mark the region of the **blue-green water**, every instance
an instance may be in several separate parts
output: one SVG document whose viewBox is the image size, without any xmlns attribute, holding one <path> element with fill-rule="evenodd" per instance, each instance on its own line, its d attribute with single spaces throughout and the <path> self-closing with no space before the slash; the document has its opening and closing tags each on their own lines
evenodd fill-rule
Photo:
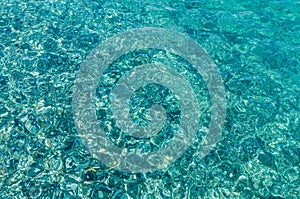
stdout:
<svg viewBox="0 0 300 199">
<path fill-rule="evenodd" d="M 300 85 L 299 81 L 300 39 L 300 2 L 295 0 L 277 1 L 235 1 L 231 0 L 195 1 L 108 1 L 85 0 L 29 1 L 5 0 L 0 5 L 0 182 L 0 198 L 177 198 L 300 198 L 300 124 L 299 99 Z M 72 99 L 75 77 L 84 59 L 95 47 L 106 39 L 131 28 L 156 27 L 169 29 L 186 34 L 201 45 L 213 59 L 219 70 L 224 84 L 227 100 L 226 119 L 220 136 L 215 148 L 203 158 L 199 158 L 200 142 L 207 129 L 208 118 L 202 118 L 203 126 L 195 137 L 195 141 L 181 157 L 164 169 L 146 173 L 132 174 L 116 170 L 105 165 L 91 155 L 78 137 L 73 117 Z M 126 147 L 136 147 L 142 150 L 154 150 L 169 136 L 156 138 L 160 144 L 153 147 L 142 142 L 133 144 L 117 133 L 111 132 L 111 141 Z M 136 103 L 143 104 L 143 98 L 151 96 L 166 98 L 171 93 L 167 89 L 151 87 L 136 91 Z M 175 58 L 162 51 L 148 50 L 139 54 L 161 61 Z M 133 53 L 122 58 L 116 65 L 125 65 L 138 55 Z M 176 112 L 178 107 L 166 103 L 167 110 Z M 149 94 L 154 90 L 164 93 L 164 96 Z M 99 90 L 105 93 L 107 85 L 103 84 Z M 207 100 L 207 92 L 202 91 L 203 101 Z M 160 102 L 161 99 L 151 99 Z"/>
</svg>

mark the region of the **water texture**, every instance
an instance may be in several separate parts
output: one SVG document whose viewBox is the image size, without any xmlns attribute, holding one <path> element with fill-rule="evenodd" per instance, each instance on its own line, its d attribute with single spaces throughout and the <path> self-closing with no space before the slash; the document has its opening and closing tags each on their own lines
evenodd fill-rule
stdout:
<svg viewBox="0 0 300 199">
<path fill-rule="evenodd" d="M 300 111 L 299 95 L 300 89 L 299 61 L 300 57 L 300 2 L 293 0 L 280 1 L 236 0 L 181 1 L 127 0 L 120 1 L 72 0 L 35 1 L 3 0 L 0 5 L 0 185 L 0 198 L 147 198 L 299 198 L 300 192 Z M 215 148 L 203 158 L 199 155 L 202 138 L 207 132 L 210 115 L 201 117 L 201 123 L 193 143 L 181 157 L 165 168 L 151 172 L 133 174 L 120 171 L 104 164 L 93 156 L 82 143 L 78 135 L 73 118 L 72 97 L 76 74 L 87 55 L 100 43 L 106 39 L 130 29 L 152 27 L 170 29 L 187 35 L 200 44 L 212 58 L 219 70 L 224 84 L 227 100 L 226 119 L 220 136 Z M 157 62 L 168 64 L 184 74 L 195 90 L 203 112 L 209 110 L 210 101 L 207 89 L 199 74 L 193 74 L 193 68 L 181 58 L 159 49 L 150 49 L 145 51 L 131 52 L 119 58 L 106 71 L 97 88 L 97 115 L 100 125 L 106 132 L 111 141 L 119 146 L 132 151 L 150 151 L 157 150 L 170 138 L 179 121 L 180 107 L 171 90 L 154 83 L 138 89 L 131 98 L 131 117 L 141 125 L 147 125 L 147 108 L 154 104 L 163 104 L 167 114 L 168 125 L 163 126 L 162 131 L 149 140 L 145 139 L 138 140 L 121 133 L 111 116 L 107 95 L 121 75 L 131 67 L 142 63 Z"/>
</svg>

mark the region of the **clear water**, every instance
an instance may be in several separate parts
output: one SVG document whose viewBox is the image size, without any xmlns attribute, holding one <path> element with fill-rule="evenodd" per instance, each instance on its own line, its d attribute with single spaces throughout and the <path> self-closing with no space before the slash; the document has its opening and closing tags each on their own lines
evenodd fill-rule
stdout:
<svg viewBox="0 0 300 199">
<path fill-rule="evenodd" d="M 300 2 L 295 0 L 277 1 L 236 1 L 230 0 L 188 1 L 165 1 L 157 2 L 153 0 L 135 1 L 60 0 L 46 1 L 30 1 L 6 0 L 0 4 L 0 184 L 0 198 L 198 198 L 299 198 L 300 192 L 300 137 L 299 86 Z M 209 118 L 203 118 L 203 128 L 197 135 L 193 144 L 181 157 L 164 169 L 146 173 L 132 174 L 116 170 L 105 165 L 91 155 L 78 137 L 73 118 L 72 105 L 72 96 L 75 78 L 83 60 L 96 46 L 108 38 L 131 28 L 156 27 L 171 29 L 187 35 L 196 41 L 206 50 L 218 67 L 223 80 L 227 98 L 227 109 L 225 123 L 216 147 L 203 158 L 199 158 L 199 147 Z M 112 141 L 124 147 L 138 148 L 142 150 L 155 150 L 168 137 L 159 136 L 155 138 L 159 144 L 152 148 L 147 143 L 135 142 L 122 136 L 116 131 L 112 131 L 109 135 Z M 167 98 L 170 92 L 157 86 L 151 86 L 137 91 L 133 110 L 143 102 L 143 98 L 151 96 L 158 102 L 163 101 L 159 97 Z M 157 60 L 165 60 L 166 52 L 151 50 L 139 53 L 150 56 L 161 55 Z M 123 65 L 136 56 L 133 52 L 115 64 Z M 175 103 L 167 106 L 168 111 L 175 112 L 178 108 Z M 109 85 L 99 85 L 99 92 L 109 91 Z M 154 91 L 164 92 L 166 96 L 154 95 Z M 137 114 L 137 122 L 146 122 L 141 117 Z M 202 98 L 207 100 L 207 92 L 203 91 Z"/>
</svg>

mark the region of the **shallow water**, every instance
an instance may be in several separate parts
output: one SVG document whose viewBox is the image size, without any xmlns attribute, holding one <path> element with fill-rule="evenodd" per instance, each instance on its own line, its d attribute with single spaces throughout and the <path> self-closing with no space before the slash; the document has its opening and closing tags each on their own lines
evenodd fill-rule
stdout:
<svg viewBox="0 0 300 199">
<path fill-rule="evenodd" d="M 263 198 L 297 198 L 300 194 L 299 188 L 300 184 L 299 172 L 300 158 L 299 85 L 300 3 L 294 0 L 280 1 L 218 1 L 169 1 L 157 2 L 152 0 L 136 1 L 57 0 L 53 1 L 13 1 L 5 1 L 0 6 L 0 198 Z M 226 119 L 216 147 L 203 158 L 199 156 L 202 138 L 207 132 L 210 119 L 209 114 L 201 117 L 201 123 L 192 144 L 179 159 L 162 169 L 144 173 L 132 174 L 111 168 L 92 156 L 79 137 L 73 117 L 72 100 L 76 75 L 86 57 L 94 48 L 106 39 L 131 28 L 156 27 L 170 29 L 187 35 L 202 46 L 215 63 L 223 80 L 226 96 Z M 132 66 L 149 61 L 166 63 L 182 72 L 191 83 L 203 110 L 209 110 L 210 101 L 208 91 L 199 74 L 195 74 L 186 61 L 160 50 L 152 49 L 129 53 L 117 60 L 106 72 L 106 76 L 100 80 L 97 88 L 98 102 L 102 106 L 97 112 L 100 125 L 106 132 L 111 141 L 124 149 L 146 151 L 157 150 L 167 140 L 173 137 L 173 131 L 179 123 L 179 106 L 171 91 L 158 85 L 149 85 L 138 90 L 133 97 L 131 106 L 132 114 L 140 124 L 148 123 L 140 111 L 139 106 L 149 107 L 154 104 L 164 104 L 169 122 L 160 133 L 148 140 L 137 140 L 123 134 L 117 129 L 108 109 L 106 94 L 111 91 L 117 79 Z"/>
</svg>

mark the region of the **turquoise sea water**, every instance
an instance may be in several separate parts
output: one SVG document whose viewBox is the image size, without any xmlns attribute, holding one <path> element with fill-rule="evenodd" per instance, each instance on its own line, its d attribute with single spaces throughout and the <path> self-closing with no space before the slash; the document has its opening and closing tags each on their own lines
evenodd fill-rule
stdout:
<svg viewBox="0 0 300 199">
<path fill-rule="evenodd" d="M 295 0 L 277 1 L 258 1 L 210 0 L 206 1 L 178 0 L 157 2 L 153 0 L 135 1 L 60 0 L 46 1 L 33 1 L 5 0 L 0 3 L 0 182 L 0 198 L 143 198 L 279 198 L 300 198 L 300 111 L 299 95 L 300 89 L 299 63 L 300 57 L 300 2 Z M 206 133 L 210 117 L 204 117 L 194 142 L 181 157 L 164 169 L 144 173 L 132 174 L 116 170 L 105 165 L 91 155 L 78 136 L 73 118 L 72 99 L 75 77 L 84 59 L 94 48 L 106 39 L 131 28 L 156 27 L 169 29 L 185 34 L 200 44 L 212 58 L 219 70 L 223 81 L 227 99 L 226 117 L 223 129 L 215 148 L 203 158 L 199 158 L 202 136 Z M 142 123 L 146 121 L 136 108 L 155 103 L 165 103 L 165 107 L 169 114 L 170 127 L 166 126 L 159 135 L 150 139 L 155 145 L 144 142 L 133 141 L 116 130 L 109 131 L 111 119 L 109 111 L 98 110 L 97 115 L 102 126 L 107 131 L 111 141 L 122 147 L 137 148 L 141 150 L 157 150 L 165 141 L 173 136 L 170 128 L 180 120 L 177 113 L 179 108 L 170 91 L 157 85 L 150 85 L 135 92 L 131 106 L 138 122 Z M 186 67 L 190 67 L 185 60 L 156 49 L 150 49 L 140 52 L 131 52 L 117 60 L 112 67 L 121 66 L 130 66 L 149 60 L 173 64 L 172 60 L 176 60 Z M 194 76 L 192 68 L 186 76 L 193 85 L 199 101 L 209 102 L 208 92 L 200 77 Z M 99 79 L 98 93 L 106 93 L 111 91 L 109 79 L 117 79 L 123 69 L 116 74 L 107 69 L 108 79 Z M 99 101 L 104 103 L 107 98 L 101 97 Z"/>
</svg>

